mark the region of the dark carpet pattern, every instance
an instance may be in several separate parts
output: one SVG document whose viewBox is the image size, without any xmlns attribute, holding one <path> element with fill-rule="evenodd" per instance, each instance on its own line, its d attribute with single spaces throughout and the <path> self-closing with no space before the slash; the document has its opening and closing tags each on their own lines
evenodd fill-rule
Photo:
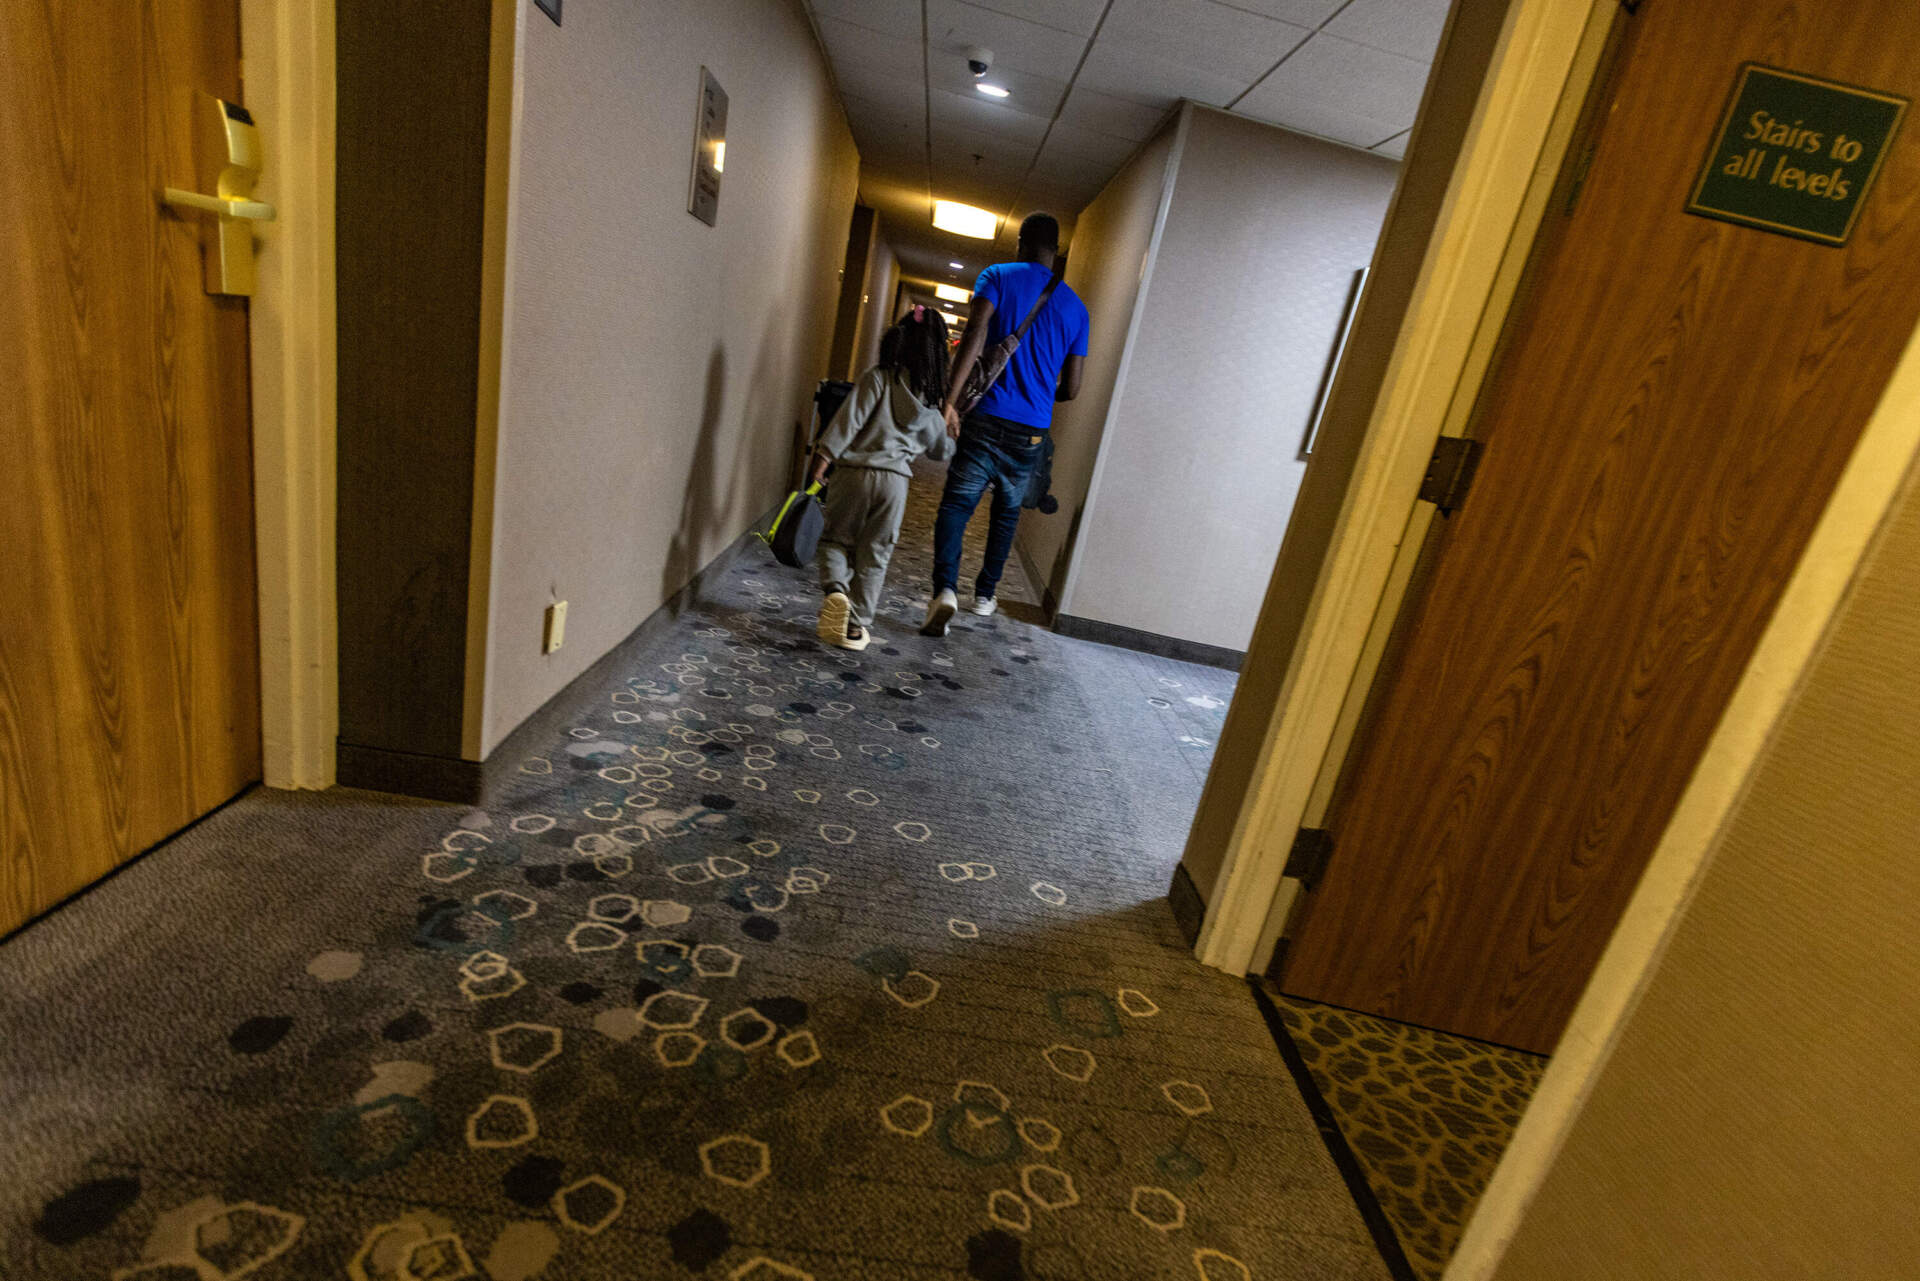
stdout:
<svg viewBox="0 0 1920 1281">
<path fill-rule="evenodd" d="M 715 579 L 644 657 L 534 753 L 501 803 L 471 812 L 363 793 L 251 795 L 0 949 L 0 1267 L 6 1278 L 226 1281 L 242 1277 L 420 1281 L 636 1278 L 802 1279 L 1381 1278 L 1385 1271 L 1243 984 L 1198 965 L 1180 944 L 1163 898 L 1232 676 L 1058 638 L 1014 617 L 962 618 L 946 640 L 917 637 L 934 489 L 921 477 L 876 646 L 856 657 L 817 646 L 812 582 L 753 549 Z"/>
<path fill-rule="evenodd" d="M 1277 995 L 1272 999 L 1360 1165 L 1416 1274 L 1437 1281 L 1451 1259 L 1473 1207 L 1486 1186 L 1546 1068 L 1545 1057 L 1321 1004 Z"/>
</svg>

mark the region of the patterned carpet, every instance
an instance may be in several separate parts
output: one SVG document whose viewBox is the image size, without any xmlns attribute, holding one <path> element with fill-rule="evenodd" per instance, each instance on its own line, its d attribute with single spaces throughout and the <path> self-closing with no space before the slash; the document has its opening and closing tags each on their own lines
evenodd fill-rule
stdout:
<svg viewBox="0 0 1920 1281">
<path fill-rule="evenodd" d="M 961 621 L 944 641 L 917 637 L 936 479 L 921 476 L 874 648 L 857 657 L 822 650 L 812 638 L 811 579 L 750 548 L 576 721 L 526 758 L 502 802 L 474 812 L 360 792 L 252 793 L 0 950 L 0 1275 L 145 1281 L 725 1278 L 729 1281 L 1080 1278 L 1381 1278 L 1387 1274 L 1243 983 L 1198 965 L 1179 943 L 1163 897 L 1233 677 L 1057 637 L 1009 614 Z"/>
<path fill-rule="evenodd" d="M 1544 1057 L 1296 998 L 1273 995 L 1272 1000 L 1359 1163 L 1416 1276 L 1437 1281 L 1452 1256 L 1473 1207 L 1484 1190 L 1546 1068 Z"/>
</svg>

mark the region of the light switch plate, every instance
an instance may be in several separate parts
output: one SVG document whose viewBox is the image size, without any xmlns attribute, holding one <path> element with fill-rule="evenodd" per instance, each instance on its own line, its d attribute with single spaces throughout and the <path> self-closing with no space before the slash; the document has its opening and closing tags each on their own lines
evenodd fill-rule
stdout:
<svg viewBox="0 0 1920 1281">
<path fill-rule="evenodd" d="M 551 654 L 561 648 L 563 643 L 568 604 L 565 600 L 549 604 L 546 611 L 543 646 L 543 653 Z"/>
</svg>

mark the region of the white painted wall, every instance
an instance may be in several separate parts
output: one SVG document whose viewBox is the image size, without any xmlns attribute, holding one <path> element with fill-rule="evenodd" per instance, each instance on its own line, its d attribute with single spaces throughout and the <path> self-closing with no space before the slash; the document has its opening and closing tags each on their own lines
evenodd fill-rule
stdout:
<svg viewBox="0 0 1920 1281">
<path fill-rule="evenodd" d="M 559 28 L 525 0 L 520 7 L 486 673 L 480 740 L 482 754 L 636 627 L 779 498 L 813 385 L 825 372 L 859 158 L 804 15 L 790 0 L 591 0 L 567 5 Z M 700 67 L 708 66 L 729 96 L 728 149 L 716 228 L 686 212 Z M 566 647 L 552 656 L 541 654 L 542 612 L 556 598 L 569 601 Z"/>
<path fill-rule="evenodd" d="M 1058 595 L 1064 580 L 1072 532 L 1081 515 L 1113 395 L 1150 245 L 1158 220 L 1176 130 L 1171 124 L 1138 151 L 1075 220 L 1065 279 L 1089 310 L 1089 348 L 1080 396 L 1055 408 L 1052 431 L 1055 448 L 1051 487 L 1061 509 L 1049 517 L 1030 510 L 1022 519 L 1016 542 L 1039 584 Z"/>
<path fill-rule="evenodd" d="M 1356 270 L 1369 262 L 1399 169 L 1391 160 L 1191 105 L 1191 114 L 1122 386 L 1116 390 L 1059 609 L 1065 614 L 1228 649 L 1246 650 L 1305 467 L 1297 455 Z"/>
</svg>

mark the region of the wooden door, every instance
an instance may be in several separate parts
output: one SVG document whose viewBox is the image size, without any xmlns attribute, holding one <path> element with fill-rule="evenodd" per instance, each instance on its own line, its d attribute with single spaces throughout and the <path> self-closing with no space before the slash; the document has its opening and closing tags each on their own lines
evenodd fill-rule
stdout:
<svg viewBox="0 0 1920 1281">
<path fill-rule="evenodd" d="M 237 0 L 12 0 L 0 6 L 0 203 L 8 222 L 0 247 L 0 607 L 0 933 L 44 909 L 231 797 L 260 774 L 260 743 L 246 314 L 244 300 L 210 297 L 203 286 L 202 245 L 213 243 L 203 215 L 184 220 L 160 208 L 164 185 L 205 190 L 206 161 L 193 153 L 202 94 L 240 101 Z"/>
<path fill-rule="evenodd" d="M 1329 819 L 1335 851 L 1287 952 L 1279 982 L 1289 993 L 1537 1051 L 1550 1052 L 1629 898 L 1920 311 L 1920 121 L 1903 124 L 1846 246 L 1836 248 L 1683 213 L 1741 63 L 1751 61 L 1920 98 L 1920 7 L 1911 0 L 1863 0 L 1840 9 L 1790 0 L 1650 0 L 1633 19 L 1592 140 L 1597 145 L 1574 211 L 1560 212 L 1477 418 L 1486 453 L 1469 499 L 1447 522 Z"/>
</svg>

